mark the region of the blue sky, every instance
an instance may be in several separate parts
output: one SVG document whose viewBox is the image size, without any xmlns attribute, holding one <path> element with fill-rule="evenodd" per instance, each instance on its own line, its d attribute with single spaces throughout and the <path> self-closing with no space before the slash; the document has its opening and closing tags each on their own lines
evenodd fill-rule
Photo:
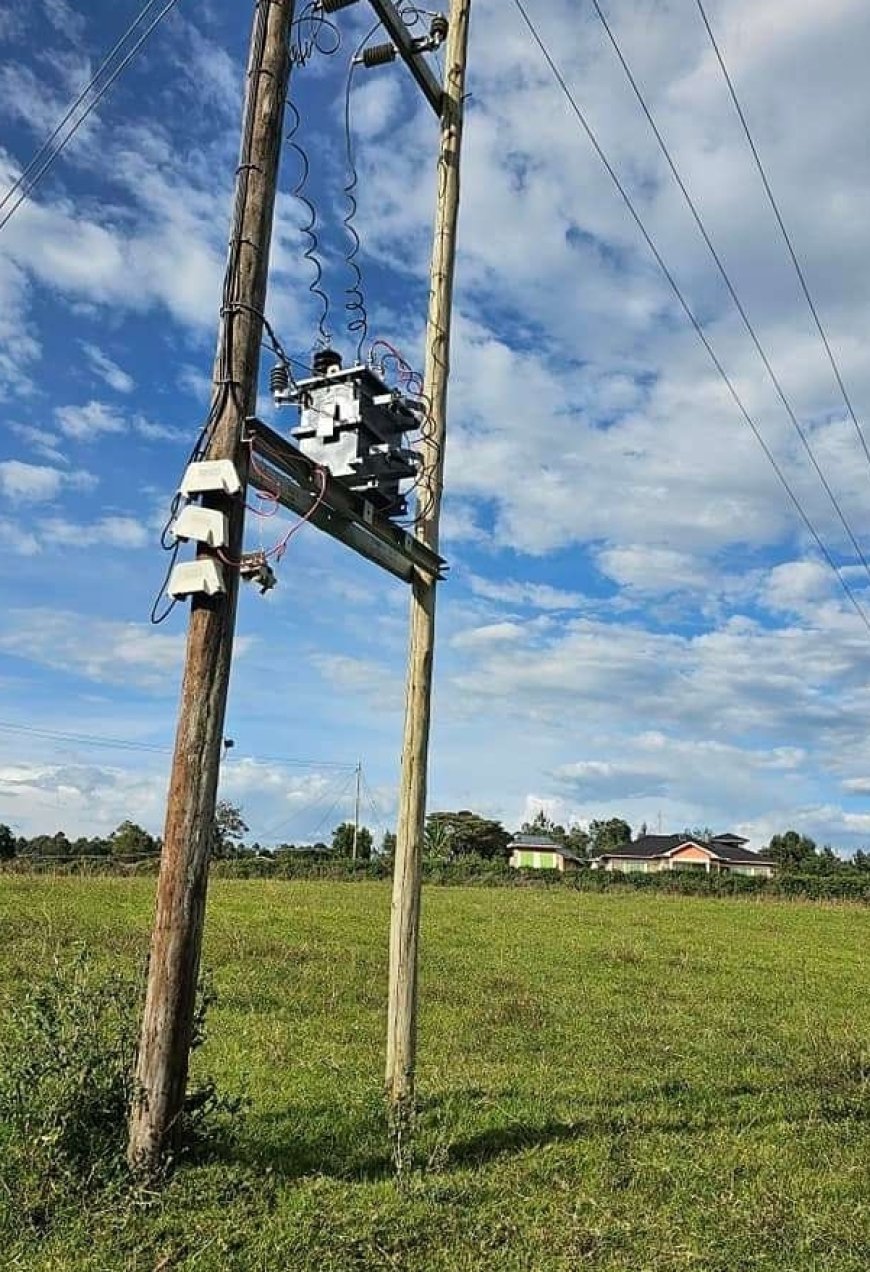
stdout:
<svg viewBox="0 0 870 1272">
<path fill-rule="evenodd" d="M 846 851 L 870 841 L 869 635 L 847 603 L 699 345 L 509 3 L 477 0 L 473 20 L 444 531 L 452 574 L 441 590 L 430 807 L 470 806 L 514 825 L 539 808 L 572 820 L 620 814 L 638 826 L 735 828 L 760 846 L 773 831 L 793 825 Z M 128 815 L 159 832 L 184 641 L 184 610 L 155 630 L 147 619 L 164 568 L 158 530 L 206 408 L 251 6 L 182 1 L 0 236 L 0 686 L 0 819 L 26 831 L 106 832 Z M 312 529 L 294 536 L 273 594 L 243 593 L 227 731 L 235 740 L 222 785 L 263 840 L 320 835 L 351 809 L 347 769 L 361 758 L 378 831 L 392 824 L 401 732 L 408 599 L 403 587 Z M 710 11 L 861 420 L 870 419 L 868 358 L 869 99 L 862 62 L 870 16 L 858 0 L 711 0 Z M 715 65 L 693 0 L 613 0 L 605 8 L 826 473 L 867 552 L 868 473 Z M 771 447 L 851 585 L 870 609 L 870 589 L 695 230 L 590 5 L 540 0 L 528 5 Z M 352 99 L 369 338 L 385 337 L 420 363 L 434 189 L 435 121 L 399 65 L 355 75 Z M 13 180 L 140 4 L 41 0 L 28 7 L 0 3 L 0 185 Z M 349 56 L 369 17 L 362 3 L 339 14 L 343 48 L 297 72 L 291 85 L 312 170 L 333 338 L 347 352 L 343 100 Z M 293 193 L 299 169 L 291 149 L 284 157 L 268 311 L 288 350 L 307 358 L 319 318 Z M 251 546 L 275 530 L 250 524 Z M 124 749 L 84 739 L 124 738 Z"/>
</svg>

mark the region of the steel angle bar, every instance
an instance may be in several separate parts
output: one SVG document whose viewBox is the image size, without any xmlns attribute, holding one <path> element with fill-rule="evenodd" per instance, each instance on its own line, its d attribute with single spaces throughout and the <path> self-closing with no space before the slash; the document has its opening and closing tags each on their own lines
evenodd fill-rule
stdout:
<svg viewBox="0 0 870 1272">
<path fill-rule="evenodd" d="M 414 537 L 373 509 L 370 503 L 328 475 L 322 497 L 320 469 L 307 457 L 280 435 L 257 419 L 250 418 L 246 425 L 257 461 L 267 466 L 270 481 L 280 503 L 301 516 L 309 516 L 314 525 L 405 582 L 412 582 L 416 570 L 432 578 L 443 579 L 447 567 L 444 559 L 432 552 Z"/>
<path fill-rule="evenodd" d="M 425 58 L 414 46 L 414 39 L 392 0 L 371 0 L 372 7 L 384 26 L 436 114 L 440 119 L 443 105 L 443 90 Z"/>
</svg>

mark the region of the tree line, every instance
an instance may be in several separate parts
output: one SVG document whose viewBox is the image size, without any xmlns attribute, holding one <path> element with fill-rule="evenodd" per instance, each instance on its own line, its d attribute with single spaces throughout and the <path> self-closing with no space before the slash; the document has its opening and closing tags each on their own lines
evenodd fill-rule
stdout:
<svg viewBox="0 0 870 1272">
<path fill-rule="evenodd" d="M 334 828 L 329 839 L 300 844 L 284 842 L 269 847 L 245 840 L 250 831 L 240 807 L 227 801 L 218 802 L 212 837 L 212 856 L 217 860 L 287 857 L 320 861 L 352 858 L 362 861 L 391 859 L 395 849 L 395 834 L 388 829 L 377 844 L 370 828 L 344 821 Z M 0 823 L 0 861 L 16 858 L 64 862 L 95 860 L 130 864 L 160 856 L 162 841 L 134 822 L 126 819 L 109 836 L 69 838 L 63 833 L 17 838 L 9 827 Z M 432 862 L 486 861 L 506 863 L 514 835 L 502 823 L 469 810 L 432 812 L 426 819 L 423 857 Z M 542 812 L 522 824 L 518 833 L 545 836 L 576 857 L 587 860 L 626 846 L 634 836 L 631 825 L 622 818 L 592 819 L 586 827 L 579 824 L 561 825 Z M 774 835 L 760 854 L 778 863 L 782 871 L 800 874 L 831 874 L 846 870 L 870 871 L 870 852 L 860 848 L 849 861 L 838 856 L 828 844 L 819 848 L 813 839 L 792 829 Z M 709 829 L 685 828 L 685 835 L 702 840 L 711 838 Z M 647 826 L 640 825 L 638 835 L 647 834 Z"/>
</svg>

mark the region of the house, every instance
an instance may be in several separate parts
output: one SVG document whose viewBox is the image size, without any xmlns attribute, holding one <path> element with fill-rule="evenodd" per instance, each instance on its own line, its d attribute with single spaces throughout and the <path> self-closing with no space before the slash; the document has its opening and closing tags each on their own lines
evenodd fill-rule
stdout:
<svg viewBox="0 0 870 1272">
<path fill-rule="evenodd" d="M 733 834 L 713 835 L 708 841 L 683 834 L 674 835 L 645 835 L 611 852 L 602 854 L 591 862 L 593 869 L 655 873 L 664 871 L 685 870 L 703 871 L 707 873 L 725 873 L 770 878 L 776 870 L 775 862 L 761 857 L 745 847 L 749 840 Z"/>
<path fill-rule="evenodd" d="M 554 869 L 562 873 L 580 868 L 588 864 L 584 859 L 566 849 L 545 835 L 520 834 L 515 836 L 508 845 L 511 850 L 509 865 L 515 868 Z"/>
</svg>

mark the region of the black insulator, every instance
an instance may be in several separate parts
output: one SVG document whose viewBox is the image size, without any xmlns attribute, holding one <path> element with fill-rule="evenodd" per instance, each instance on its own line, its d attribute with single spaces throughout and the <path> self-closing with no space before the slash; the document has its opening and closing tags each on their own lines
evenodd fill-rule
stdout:
<svg viewBox="0 0 870 1272">
<path fill-rule="evenodd" d="M 449 24 L 446 16 L 440 14 L 433 16 L 430 28 L 430 37 L 440 45 L 446 40 L 449 30 Z"/>
<path fill-rule="evenodd" d="M 284 392 L 289 389 L 291 380 L 289 369 L 285 362 L 277 362 L 272 368 L 270 374 L 270 388 L 272 393 L 276 394 Z"/>
<path fill-rule="evenodd" d="M 334 13 L 357 2 L 357 0 L 321 0 L 321 7 L 324 12 L 328 14 Z"/>
<path fill-rule="evenodd" d="M 312 360 L 312 370 L 316 376 L 325 376 L 331 371 L 342 367 L 342 357 L 337 351 L 330 348 L 315 351 Z"/>
<path fill-rule="evenodd" d="M 390 42 L 365 48 L 362 56 L 364 65 L 369 68 L 387 64 L 394 61 L 397 55 L 396 47 Z"/>
</svg>

